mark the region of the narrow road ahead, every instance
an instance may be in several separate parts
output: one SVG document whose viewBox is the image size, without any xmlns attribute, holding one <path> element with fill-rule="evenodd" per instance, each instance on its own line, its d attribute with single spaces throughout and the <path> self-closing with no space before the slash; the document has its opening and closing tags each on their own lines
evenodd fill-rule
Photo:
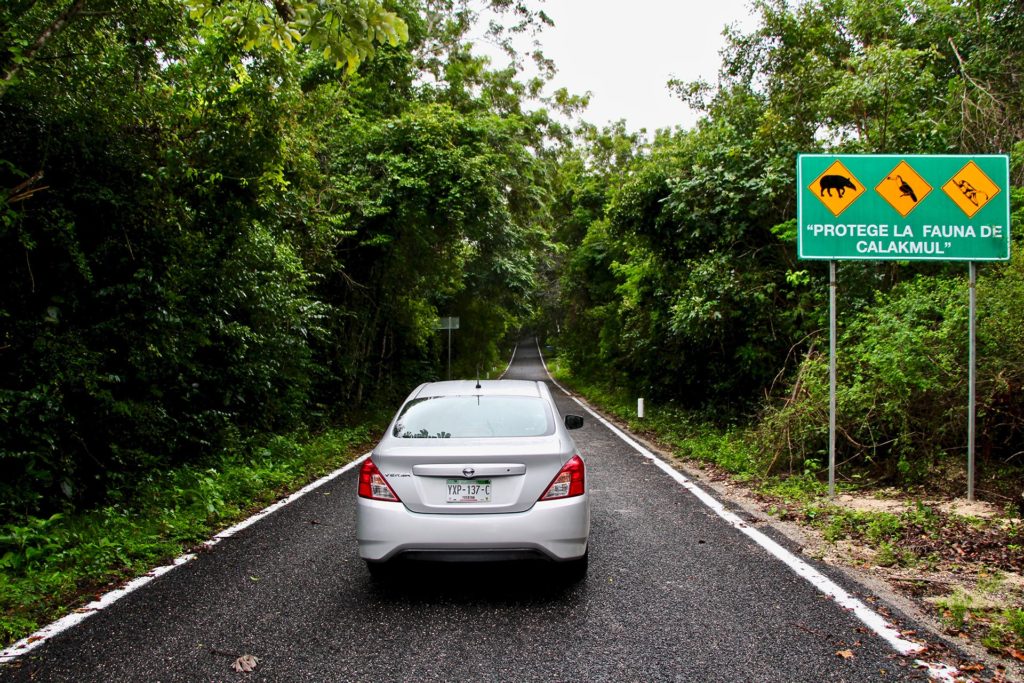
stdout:
<svg viewBox="0 0 1024 683">
<path fill-rule="evenodd" d="M 589 575 L 583 583 L 566 586 L 555 581 L 544 565 L 447 565 L 408 572 L 389 584 L 374 584 L 356 554 L 354 535 L 355 470 L 347 472 L 128 596 L 0 670 L 0 680 L 45 681 L 809 681 L 928 680 L 861 621 L 729 523 L 589 415 L 585 426 L 573 434 L 587 462 L 593 512 Z M 522 344 L 506 377 L 547 379 L 535 346 Z M 260 658 L 254 673 L 236 674 L 229 666 L 242 653 Z M 577 404 L 553 387 L 561 412 L 582 413 Z"/>
</svg>

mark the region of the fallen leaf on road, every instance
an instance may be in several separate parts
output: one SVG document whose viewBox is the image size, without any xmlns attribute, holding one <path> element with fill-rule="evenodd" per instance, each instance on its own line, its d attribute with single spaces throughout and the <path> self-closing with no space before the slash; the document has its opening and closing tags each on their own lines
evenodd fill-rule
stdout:
<svg viewBox="0 0 1024 683">
<path fill-rule="evenodd" d="M 984 670 L 985 666 L 980 663 L 973 663 L 960 666 L 958 670 L 965 672 L 980 671 Z"/>
<path fill-rule="evenodd" d="M 258 662 L 258 658 L 249 654 L 240 656 L 232 665 L 232 668 L 237 672 L 252 672 L 256 667 Z"/>
<path fill-rule="evenodd" d="M 855 657 L 854 653 L 850 650 L 841 650 L 836 652 L 836 655 L 841 657 L 845 659 L 851 659 Z"/>
<path fill-rule="evenodd" d="M 1024 661 L 1024 653 L 1021 652 L 1011 647 L 1007 647 L 1005 650 L 1006 654 L 1015 659 L 1020 661 Z"/>
</svg>

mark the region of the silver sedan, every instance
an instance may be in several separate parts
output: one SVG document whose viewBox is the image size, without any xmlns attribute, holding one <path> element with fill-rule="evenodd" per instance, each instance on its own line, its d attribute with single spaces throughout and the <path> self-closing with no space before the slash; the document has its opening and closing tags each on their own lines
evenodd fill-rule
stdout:
<svg viewBox="0 0 1024 683">
<path fill-rule="evenodd" d="M 582 427 L 583 417 L 567 415 L 562 422 L 549 390 L 544 382 L 513 380 L 439 382 L 421 385 L 408 397 L 379 444 L 361 467 L 358 486 L 357 537 L 359 552 L 372 574 L 379 575 L 396 559 L 461 560 L 501 560 L 539 558 L 555 561 L 572 578 L 583 578 L 587 568 L 590 504 L 586 488 L 585 464 L 567 430 Z"/>
</svg>

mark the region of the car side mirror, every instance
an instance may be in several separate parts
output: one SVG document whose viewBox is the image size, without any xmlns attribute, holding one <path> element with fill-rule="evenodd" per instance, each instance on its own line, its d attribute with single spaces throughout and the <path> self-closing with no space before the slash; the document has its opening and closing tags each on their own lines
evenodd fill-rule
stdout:
<svg viewBox="0 0 1024 683">
<path fill-rule="evenodd" d="M 565 428 L 572 430 L 577 429 L 582 427 L 584 423 L 584 419 L 582 416 L 567 414 L 564 419 Z"/>
</svg>

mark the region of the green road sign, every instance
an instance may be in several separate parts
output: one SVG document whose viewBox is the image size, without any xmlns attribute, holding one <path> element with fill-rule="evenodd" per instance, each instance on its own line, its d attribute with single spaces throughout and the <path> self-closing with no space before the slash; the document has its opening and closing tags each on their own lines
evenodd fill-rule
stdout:
<svg viewBox="0 0 1024 683">
<path fill-rule="evenodd" d="M 841 260 L 883 260 L 1006 261 L 1010 255 L 1009 161 L 1007 155 L 799 155 L 797 165 L 798 256 L 802 259 Z"/>
<path fill-rule="evenodd" d="M 434 330 L 456 330 L 460 329 L 460 317 L 442 317 L 435 323 Z"/>
</svg>

